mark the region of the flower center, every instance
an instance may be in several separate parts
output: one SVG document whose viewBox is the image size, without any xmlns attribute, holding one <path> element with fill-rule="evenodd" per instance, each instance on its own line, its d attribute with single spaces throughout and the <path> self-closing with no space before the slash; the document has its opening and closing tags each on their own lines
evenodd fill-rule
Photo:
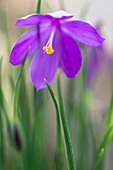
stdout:
<svg viewBox="0 0 113 170">
<path fill-rule="evenodd" d="M 54 51 L 52 48 L 52 44 L 50 44 L 48 45 L 43 47 L 43 49 L 47 54 L 51 54 L 55 52 Z"/>
<path fill-rule="evenodd" d="M 47 43 L 43 48 L 44 52 L 45 52 L 50 55 L 51 54 L 55 53 L 54 52 L 54 49 L 52 48 L 52 44 L 54 36 L 56 29 L 56 27 L 53 27 L 53 28 L 48 41 Z"/>
</svg>

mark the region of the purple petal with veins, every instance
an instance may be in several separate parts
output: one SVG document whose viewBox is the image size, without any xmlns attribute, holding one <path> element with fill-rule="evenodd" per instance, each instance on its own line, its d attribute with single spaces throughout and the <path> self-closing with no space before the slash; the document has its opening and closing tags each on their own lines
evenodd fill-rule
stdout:
<svg viewBox="0 0 113 170">
<path fill-rule="evenodd" d="M 51 13 L 45 14 L 32 14 L 21 18 L 17 20 L 16 25 L 25 27 L 28 26 L 36 26 L 29 31 L 22 35 L 17 41 L 13 47 L 10 56 L 9 62 L 13 65 L 18 65 L 22 63 L 29 47 L 30 49 L 27 58 L 29 58 L 33 54 L 33 58 L 31 62 L 30 69 L 30 76 L 32 83 L 36 88 L 38 90 L 46 87 L 44 79 L 45 79 L 50 83 L 52 82 L 55 76 L 57 68 L 61 68 L 68 78 L 75 78 L 80 69 L 82 62 L 82 58 L 80 49 L 74 39 L 76 39 L 90 46 L 100 46 L 104 40 L 95 28 L 86 22 L 74 20 L 73 22 L 68 20 L 73 17 L 73 15 L 61 10 L 60 11 L 56 11 Z"/>
</svg>

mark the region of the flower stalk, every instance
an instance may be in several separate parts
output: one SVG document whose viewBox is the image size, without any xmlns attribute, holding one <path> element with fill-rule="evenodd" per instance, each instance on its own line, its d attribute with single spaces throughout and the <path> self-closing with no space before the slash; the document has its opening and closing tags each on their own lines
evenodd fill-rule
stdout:
<svg viewBox="0 0 113 170">
<path fill-rule="evenodd" d="M 36 11 L 38 13 L 40 13 L 41 9 L 41 0 L 38 0 Z"/>
<path fill-rule="evenodd" d="M 23 69 L 25 62 L 27 56 L 29 51 L 29 47 L 27 51 L 23 62 L 19 69 L 19 73 L 18 74 L 16 83 L 15 88 L 14 101 L 14 119 L 16 120 L 17 119 L 18 121 L 19 115 L 19 96 L 20 92 L 19 94 L 20 90 L 21 78 L 22 77 Z"/>
<path fill-rule="evenodd" d="M 61 92 L 60 77 L 59 73 L 58 75 L 57 80 L 57 86 L 58 90 L 57 88 L 58 94 L 59 104 L 60 112 L 60 116 L 62 129 L 63 135 L 64 144 L 66 156 L 68 166 L 68 170 L 76 170 L 75 160 L 73 150 L 72 143 L 69 130 L 67 119 L 64 109 L 64 106 Z"/>
<path fill-rule="evenodd" d="M 102 159 L 103 159 L 106 147 L 108 144 L 113 138 L 113 124 L 106 132 L 100 145 L 97 153 L 96 159 L 96 163 L 94 169 L 95 170 L 99 170 L 101 165 Z"/>
<path fill-rule="evenodd" d="M 60 114 L 60 110 L 58 101 L 53 91 L 46 80 L 45 80 L 47 87 L 52 98 L 56 111 L 56 119 L 57 117 L 56 121 L 57 119 L 56 135 L 57 133 L 56 137 L 57 139 L 56 146 L 55 161 L 55 165 L 56 169 L 61 168 L 61 159 L 59 158 L 62 158 L 58 156 L 60 155 L 61 157 L 62 153 L 62 145 L 61 132 L 62 134 L 61 129 L 61 125 Z"/>
<path fill-rule="evenodd" d="M 106 133 L 106 129 L 107 131 L 112 124 L 113 126 L 113 90 L 111 96 L 110 104 L 108 112 L 106 122 L 105 131 Z"/>
<path fill-rule="evenodd" d="M 3 168 L 4 162 L 4 139 L 3 128 L 3 124 L 2 113 L 1 104 L 2 99 L 2 95 L 1 91 L 2 93 L 1 86 L 1 64 L 2 60 L 0 58 L 0 164 L 1 168 Z"/>
<path fill-rule="evenodd" d="M 57 115 L 58 116 L 57 119 L 58 122 L 57 123 L 59 127 L 62 132 L 63 136 L 64 145 L 66 157 L 67 162 L 68 170 L 76 170 L 75 160 L 73 151 L 71 139 L 69 129 L 66 115 L 64 111 L 63 101 L 61 91 L 60 82 L 60 78 L 58 74 L 57 82 L 58 90 L 58 94 L 59 102 L 56 98 L 54 94 L 54 93 L 51 88 L 47 82 L 46 80 L 46 84 L 47 86 L 49 91 L 55 106 Z M 59 137 L 58 135 L 57 137 Z M 58 131 L 58 128 L 57 129 Z"/>
<path fill-rule="evenodd" d="M 101 165 L 102 160 L 104 156 L 106 147 L 111 140 L 113 139 L 113 103 L 112 105 L 113 101 L 113 90 L 112 92 L 111 99 L 109 108 L 106 121 L 104 132 L 102 141 L 99 147 L 96 158 L 96 162 L 94 170 L 99 170 L 99 169 Z"/>
</svg>

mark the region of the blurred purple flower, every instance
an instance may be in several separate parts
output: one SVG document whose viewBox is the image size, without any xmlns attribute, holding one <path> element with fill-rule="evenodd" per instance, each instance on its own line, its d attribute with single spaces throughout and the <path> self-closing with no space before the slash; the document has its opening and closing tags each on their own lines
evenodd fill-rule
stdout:
<svg viewBox="0 0 113 170">
<path fill-rule="evenodd" d="M 33 84 L 37 90 L 46 87 L 44 80 L 45 79 L 50 83 L 53 79 L 58 68 L 62 69 L 68 78 L 74 78 L 80 69 L 82 62 L 82 58 L 80 50 L 78 44 L 73 40 L 76 39 L 90 46 L 100 46 L 104 40 L 99 34 L 94 27 L 87 23 L 79 20 L 75 20 L 67 21 L 67 19 L 72 18 L 72 15 L 64 11 L 57 11 L 52 13 L 46 14 L 34 14 L 18 19 L 16 25 L 19 26 L 36 26 L 29 31 L 25 33 L 18 39 L 11 52 L 10 57 L 10 63 L 14 65 L 18 65 L 22 63 L 24 59 L 27 50 L 30 49 L 27 59 L 32 55 L 34 55 L 30 67 L 30 77 Z"/>
<path fill-rule="evenodd" d="M 111 57 L 110 53 L 107 48 L 103 45 L 99 47 L 93 47 L 89 48 L 88 46 L 84 46 L 86 59 L 85 65 L 86 69 L 86 86 L 89 88 L 91 88 L 94 83 L 95 82 L 97 77 L 99 73 L 99 71 L 102 71 L 102 69 L 107 71 L 108 70 L 111 68 Z M 102 28 L 102 23 L 100 22 L 99 22 L 96 27 L 100 32 L 101 26 Z"/>
<path fill-rule="evenodd" d="M 102 71 L 102 69 L 107 71 L 110 70 L 111 66 L 111 58 L 110 54 L 106 48 L 102 45 L 103 46 L 95 48 L 93 47 L 89 49 L 88 47 L 85 47 L 86 63 L 85 62 L 86 72 L 86 86 L 89 88 L 91 88 L 94 83 L 95 82 L 98 75 L 99 75 L 99 71 Z"/>
</svg>

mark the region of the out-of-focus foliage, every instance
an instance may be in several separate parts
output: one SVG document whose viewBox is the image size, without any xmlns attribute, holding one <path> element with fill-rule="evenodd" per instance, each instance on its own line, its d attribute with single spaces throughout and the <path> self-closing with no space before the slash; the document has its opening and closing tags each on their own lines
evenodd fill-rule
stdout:
<svg viewBox="0 0 113 170">
<path fill-rule="evenodd" d="M 52 170 L 60 166 L 60 169 L 65 170 L 67 169 L 64 147 L 60 144 L 60 153 L 56 160 L 56 144 L 57 139 L 56 126 L 57 120 L 55 110 L 47 89 L 41 90 L 37 92 L 36 91 L 30 82 L 28 75 L 30 60 L 25 61 L 21 76 L 20 89 L 19 88 L 18 118 L 14 118 L 14 98 L 16 82 L 21 66 L 14 67 L 9 64 L 9 58 L 11 49 L 15 41 L 25 30 L 15 27 L 15 22 L 17 18 L 21 17 L 34 12 L 36 9 L 37 2 L 28 0 L 21 1 L 7 0 L 0 0 L 0 169 L 3 170 L 46 170 Z M 108 12 L 105 12 L 106 16 L 100 17 L 102 14 L 101 10 L 103 5 L 101 3 L 99 17 L 93 20 L 90 16 L 92 7 L 95 6 L 96 1 L 88 5 L 90 3 L 81 1 L 79 5 L 77 1 L 54 1 L 43 0 L 41 6 L 41 12 L 49 12 L 55 10 L 61 9 L 61 7 L 72 13 L 77 14 L 77 19 L 84 10 L 84 18 L 88 18 L 89 22 L 97 24 L 98 20 L 102 20 L 103 25 L 99 31 L 102 33 L 106 40 L 102 47 L 94 48 L 85 47 L 81 46 L 84 60 L 82 69 L 75 79 L 67 79 L 61 74 L 62 93 L 64 99 L 65 111 L 67 115 L 68 121 L 74 152 L 76 162 L 77 170 L 112 170 L 113 164 L 112 160 L 113 152 L 113 105 L 112 107 L 113 99 L 112 93 L 113 81 L 113 52 L 110 46 L 109 40 L 111 39 L 113 32 L 109 34 L 109 30 L 105 23 L 109 23 L 106 21 Z M 52 84 L 52 86 L 56 95 L 56 79 Z M 91 82 L 90 89 L 88 84 L 89 78 Z M 112 26 L 109 21 L 110 28 Z"/>
</svg>

